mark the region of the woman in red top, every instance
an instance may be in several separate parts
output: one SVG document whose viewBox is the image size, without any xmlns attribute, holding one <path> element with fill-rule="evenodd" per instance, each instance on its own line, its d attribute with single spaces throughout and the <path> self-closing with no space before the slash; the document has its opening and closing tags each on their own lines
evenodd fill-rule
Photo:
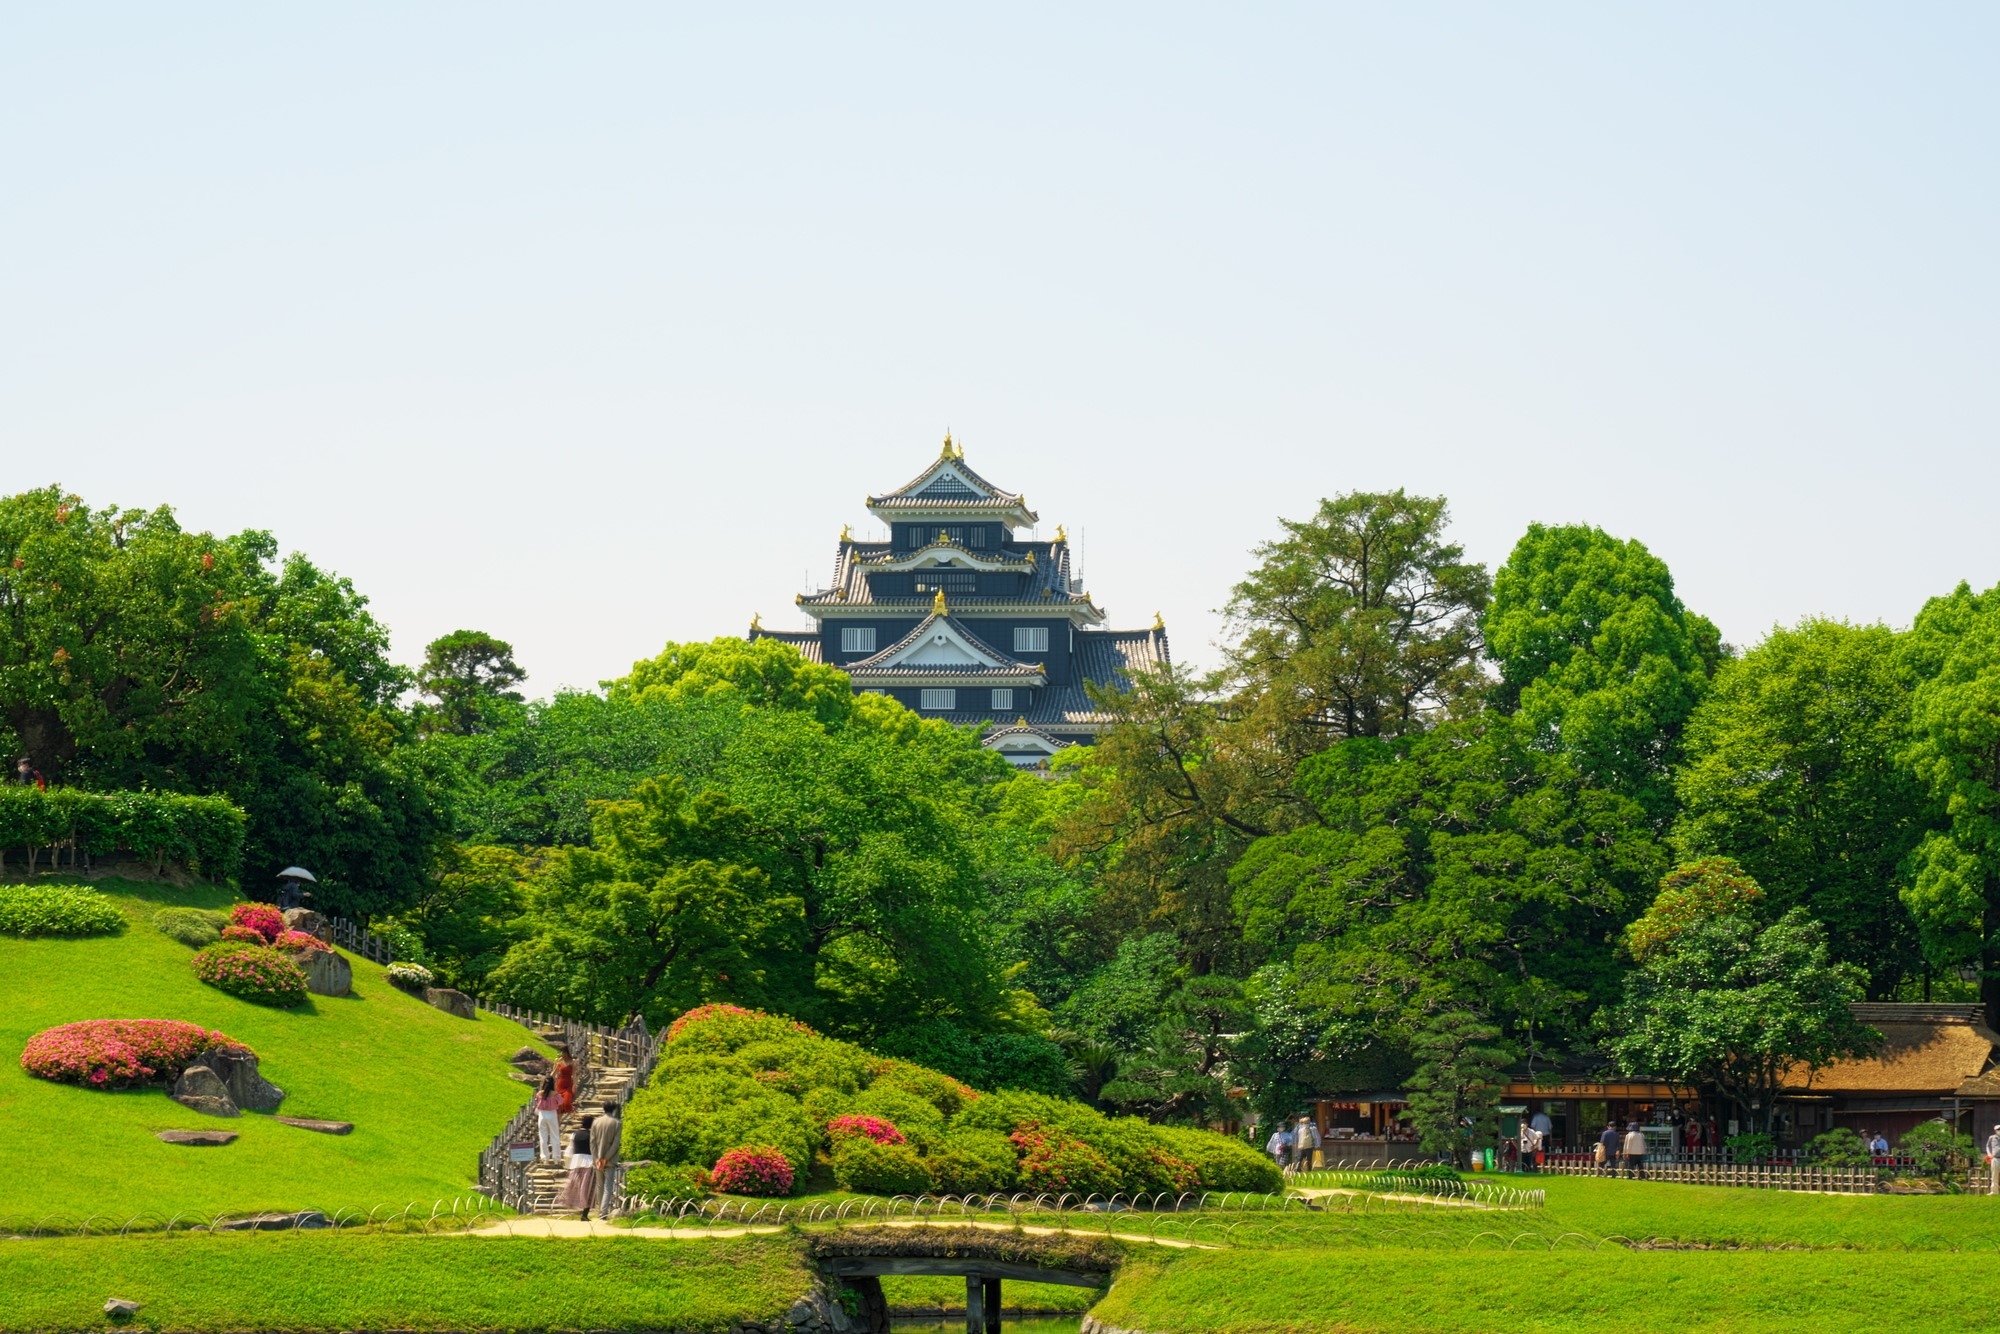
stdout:
<svg viewBox="0 0 2000 1334">
<path fill-rule="evenodd" d="M 573 1109 L 575 1094 L 575 1068 L 568 1049 L 559 1047 L 557 1051 L 557 1063 L 555 1069 L 556 1092 L 559 1102 L 559 1114 L 566 1115 Z"/>
</svg>

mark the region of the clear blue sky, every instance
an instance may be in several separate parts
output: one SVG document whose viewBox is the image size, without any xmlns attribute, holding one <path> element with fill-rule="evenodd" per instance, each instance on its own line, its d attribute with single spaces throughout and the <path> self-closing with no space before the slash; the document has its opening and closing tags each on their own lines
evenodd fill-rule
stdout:
<svg viewBox="0 0 2000 1334">
<path fill-rule="evenodd" d="M 1086 541 L 1086 582 L 1120 625 L 1166 613 L 1180 657 L 1212 661 L 1218 608 L 1272 521 L 1343 489 L 1400 487 L 1447 495 L 1468 551 L 1496 565 L 1529 520 L 1590 522 L 1644 541 L 1671 564 L 1684 597 L 1740 644 L 1809 613 L 1905 623 L 1926 595 L 2000 580 L 1996 10 L 1986 6 L 1700 5 L 559 6 L 479 5 L 6 5 L 0 21 L 0 490 L 60 481 L 94 503 L 173 504 L 191 527 L 265 527 L 361 585 L 411 661 L 434 634 L 471 625 L 513 640 L 538 692 L 616 674 L 666 641 L 803 623 L 789 604 L 872 491 L 904 482 L 954 429 L 972 464 Z"/>
</svg>

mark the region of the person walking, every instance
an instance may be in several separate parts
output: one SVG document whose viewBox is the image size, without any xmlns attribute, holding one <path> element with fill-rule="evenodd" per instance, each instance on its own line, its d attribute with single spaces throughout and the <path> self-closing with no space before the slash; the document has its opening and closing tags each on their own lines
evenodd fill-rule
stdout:
<svg viewBox="0 0 2000 1334">
<path fill-rule="evenodd" d="M 622 1132 L 622 1121 L 618 1114 L 619 1106 L 614 1102 L 606 1104 L 603 1113 L 592 1122 L 590 1133 L 590 1150 L 597 1179 L 600 1217 L 610 1217 L 618 1185 L 616 1175 Z"/>
<path fill-rule="evenodd" d="M 567 1047 L 557 1047 L 557 1064 L 554 1073 L 559 1113 L 566 1115 L 574 1109 L 576 1067 Z"/>
<path fill-rule="evenodd" d="M 1989 1195 L 2000 1195 L 2000 1125 L 1995 1125 L 1985 1144 L 1985 1155 L 1989 1173 Z"/>
<path fill-rule="evenodd" d="M 547 1074 L 541 1080 L 535 1101 L 540 1160 L 546 1163 L 560 1162 L 562 1152 L 560 1118 L 561 1107 L 554 1074 Z"/>
<path fill-rule="evenodd" d="M 1633 1177 L 1643 1179 L 1645 1171 L 1645 1161 L 1648 1149 L 1647 1141 L 1637 1122 L 1630 1122 L 1623 1140 L 1623 1152 L 1626 1168 Z"/>
<path fill-rule="evenodd" d="M 1608 1171 L 1615 1171 L 1619 1166 L 1621 1143 L 1619 1134 L 1614 1123 L 1607 1123 L 1599 1139 L 1597 1147 L 1597 1164 Z"/>
<path fill-rule="evenodd" d="M 1315 1155 L 1321 1146 L 1322 1141 L 1311 1115 L 1303 1114 L 1298 1119 L 1293 1135 L 1295 1160 L 1301 1170 L 1311 1169 L 1317 1166 Z"/>
<path fill-rule="evenodd" d="M 1281 1172 L 1288 1168 L 1292 1147 L 1292 1137 L 1288 1124 L 1280 1121 L 1267 1141 L 1265 1149 Z"/>
<path fill-rule="evenodd" d="M 1525 1120 L 1521 1123 L 1518 1139 L 1518 1159 L 1520 1171 L 1535 1171 L 1544 1134 L 1534 1126 L 1532 1121 Z"/>
<path fill-rule="evenodd" d="M 586 1115 L 571 1137 L 567 1179 L 557 1202 L 559 1211 L 577 1210 L 581 1219 L 587 1221 L 595 1199 L 595 1165 L 591 1149 L 591 1126 L 596 1118 Z"/>
</svg>

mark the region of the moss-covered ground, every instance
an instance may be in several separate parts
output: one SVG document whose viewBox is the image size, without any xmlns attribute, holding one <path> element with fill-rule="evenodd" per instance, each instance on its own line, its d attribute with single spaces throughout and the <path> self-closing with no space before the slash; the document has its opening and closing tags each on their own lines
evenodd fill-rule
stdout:
<svg viewBox="0 0 2000 1334">
<path fill-rule="evenodd" d="M 521 1026 L 485 1015 L 471 1021 L 452 1017 L 388 985 L 382 968 L 352 956 L 355 995 L 337 999 L 314 997 L 298 1010 L 278 1010 L 239 1000 L 197 981 L 187 961 L 192 952 L 150 926 L 150 915 L 164 905 L 225 908 L 234 898 L 227 890 L 112 880 L 96 884 L 129 918 L 122 935 L 80 939 L 0 939 L 0 1218 L 207 1214 L 264 1209 L 368 1209 L 466 1195 L 475 1179 L 478 1154 L 523 1102 L 527 1090 L 509 1078 L 505 1058 L 531 1039 Z M 34 1079 L 20 1067 L 18 1056 L 30 1035 L 55 1024 L 92 1018 L 162 1018 L 192 1021 L 223 1031 L 258 1051 L 262 1073 L 287 1092 L 281 1114 L 354 1122 L 353 1134 L 339 1138 L 291 1128 L 259 1113 L 221 1121 L 182 1108 L 159 1089 L 101 1092 Z M 218 1148 L 175 1147 L 153 1137 L 157 1129 L 218 1129 L 238 1131 L 237 1142 Z"/>
</svg>

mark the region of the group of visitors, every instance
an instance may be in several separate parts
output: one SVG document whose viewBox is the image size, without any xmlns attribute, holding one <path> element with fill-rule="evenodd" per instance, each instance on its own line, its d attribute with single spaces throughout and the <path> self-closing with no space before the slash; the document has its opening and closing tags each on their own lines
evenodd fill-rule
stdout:
<svg viewBox="0 0 2000 1334">
<path fill-rule="evenodd" d="M 574 1209 L 586 1221 L 593 1206 L 603 1216 L 610 1212 L 616 1187 L 614 1171 L 623 1134 L 619 1103 L 608 1100 L 597 1114 L 585 1113 L 569 1140 L 567 1158 L 567 1174 L 557 1207 L 566 1212 Z M 575 1106 L 575 1064 L 567 1048 L 558 1048 L 557 1063 L 538 1085 L 536 1101 L 539 1158 L 548 1164 L 563 1161 L 561 1121 Z"/>
<path fill-rule="evenodd" d="M 1301 1114 L 1295 1123 L 1280 1120 L 1264 1147 L 1281 1171 L 1293 1168 L 1304 1170 L 1314 1166 L 1314 1152 L 1321 1148 L 1322 1140 L 1311 1115 Z"/>
<path fill-rule="evenodd" d="M 1649 1151 L 1647 1139 L 1638 1122 L 1629 1122 L 1622 1136 L 1615 1122 L 1606 1125 L 1593 1151 L 1595 1164 L 1636 1177 L 1644 1178 L 1645 1161 Z"/>
</svg>

